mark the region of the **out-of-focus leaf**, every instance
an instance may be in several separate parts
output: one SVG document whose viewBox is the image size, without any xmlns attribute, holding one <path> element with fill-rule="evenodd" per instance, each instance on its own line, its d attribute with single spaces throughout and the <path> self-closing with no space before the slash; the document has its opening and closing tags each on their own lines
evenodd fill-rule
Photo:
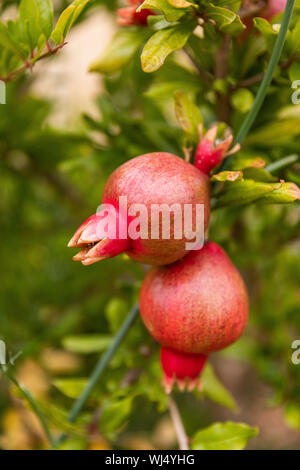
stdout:
<svg viewBox="0 0 300 470">
<path fill-rule="evenodd" d="M 294 62 L 289 69 L 289 75 L 291 82 L 293 82 L 300 79 L 300 62 Z"/>
<path fill-rule="evenodd" d="M 295 135 L 300 135 L 300 118 L 290 119 L 274 120 L 261 128 L 256 130 L 249 135 L 246 140 L 246 144 L 258 144 L 264 147 L 273 147 L 277 145 L 281 145 L 285 143 L 289 143 Z"/>
<path fill-rule="evenodd" d="M 198 127 L 203 121 L 201 113 L 199 109 L 190 99 L 186 94 L 178 90 L 175 94 L 175 111 L 177 119 L 183 131 L 187 134 L 197 143 L 199 138 L 198 133 Z"/>
<path fill-rule="evenodd" d="M 208 7 L 207 7 L 205 11 L 207 16 L 211 19 L 215 21 L 220 31 L 230 34 L 234 35 L 239 34 L 246 28 L 241 21 L 239 16 L 235 13 L 230 10 L 226 9 L 227 8 L 218 7 L 210 3 Z"/>
<path fill-rule="evenodd" d="M 299 404 L 293 403 L 291 402 L 286 404 L 285 408 L 284 413 L 285 420 L 289 426 L 293 429 L 299 429 L 300 427 L 300 408 Z"/>
<path fill-rule="evenodd" d="M 175 25 L 157 32 L 150 38 L 144 47 L 141 57 L 142 69 L 147 73 L 153 72 L 159 69 L 163 64 L 168 55 L 175 51 L 184 47 L 195 26 L 194 20 L 192 21 Z"/>
<path fill-rule="evenodd" d="M 234 92 L 231 98 L 231 102 L 235 109 L 244 114 L 250 110 L 254 101 L 254 97 L 251 91 L 245 88 L 240 88 L 240 89 Z"/>
<path fill-rule="evenodd" d="M 202 374 L 203 393 L 211 400 L 218 404 L 228 408 L 232 410 L 236 410 L 237 406 L 233 397 L 231 394 L 224 386 L 217 377 L 211 364 L 207 364 Z"/>
<path fill-rule="evenodd" d="M 62 393 L 66 396 L 73 399 L 77 399 L 79 397 L 83 390 L 87 382 L 87 378 L 66 378 L 62 379 L 57 379 L 52 382 L 55 387 Z"/>
<path fill-rule="evenodd" d="M 251 167 L 249 168 L 244 169 L 244 178 L 256 181 L 269 183 L 267 182 L 274 182 L 278 181 L 278 178 L 277 178 L 263 168 L 257 168 Z"/>
<path fill-rule="evenodd" d="M 62 44 L 64 40 L 70 29 L 79 16 L 82 12 L 84 8 L 89 2 L 91 0 L 74 0 L 71 5 L 64 10 L 59 18 L 55 28 L 51 35 L 51 37 L 57 45 Z"/>
<path fill-rule="evenodd" d="M 250 439 L 258 435 L 258 429 L 250 427 L 243 423 L 227 422 L 222 423 L 216 423 L 202 430 L 198 431 L 192 440 L 192 450 L 240 450 L 244 449 Z"/>
<path fill-rule="evenodd" d="M 111 343 L 112 337 L 109 335 L 87 334 L 85 335 L 69 336 L 65 337 L 62 341 L 63 347 L 67 350 L 72 352 L 84 354 L 88 354 L 97 352 L 101 352 L 107 349 Z"/>
<path fill-rule="evenodd" d="M 248 157 L 241 156 L 239 155 L 234 157 L 231 163 L 231 166 L 233 170 L 242 170 L 246 168 L 263 168 L 266 164 L 265 160 L 263 158 L 259 157 Z"/>
<path fill-rule="evenodd" d="M 291 203 L 297 200 L 300 200 L 300 190 L 298 186 L 294 183 L 288 182 L 284 183 L 282 183 L 280 187 L 269 194 L 266 194 L 261 200 L 262 203 Z"/>
<path fill-rule="evenodd" d="M 146 38 L 145 34 L 139 30 L 124 30 L 126 29 L 118 31 L 113 38 L 111 43 L 106 50 L 104 55 L 99 59 L 92 63 L 90 67 L 90 72 L 97 72 L 106 74 L 109 73 L 113 73 L 117 71 L 127 63 L 128 63 Z"/>
<path fill-rule="evenodd" d="M 136 11 L 140 11 L 143 9 L 148 9 L 157 10 L 161 11 L 164 15 L 167 21 L 174 22 L 174 21 L 178 21 L 185 13 L 185 11 L 181 11 L 173 6 L 166 0 L 145 0 L 139 7 Z"/>
<path fill-rule="evenodd" d="M 169 4 L 177 8 L 186 8 L 190 6 L 193 6 L 194 4 L 185 0 L 167 0 Z"/>
<path fill-rule="evenodd" d="M 280 187 L 281 183 L 268 183 L 258 182 L 251 180 L 245 180 L 228 184 L 222 193 L 218 197 L 218 199 L 216 207 L 232 206 L 237 205 L 241 205 L 249 203 L 259 199 L 266 194 L 271 192 Z"/>
<path fill-rule="evenodd" d="M 240 180 L 244 179 L 243 178 L 243 172 L 239 170 L 237 171 L 223 171 L 219 173 L 213 175 L 211 179 L 214 181 L 225 182 L 232 182 Z"/>
<path fill-rule="evenodd" d="M 120 399 L 116 400 L 109 400 L 104 403 L 102 412 L 99 423 L 99 429 L 101 433 L 107 433 L 117 431 L 120 427 L 124 425 L 130 414 L 132 407 L 133 396 Z"/>
</svg>

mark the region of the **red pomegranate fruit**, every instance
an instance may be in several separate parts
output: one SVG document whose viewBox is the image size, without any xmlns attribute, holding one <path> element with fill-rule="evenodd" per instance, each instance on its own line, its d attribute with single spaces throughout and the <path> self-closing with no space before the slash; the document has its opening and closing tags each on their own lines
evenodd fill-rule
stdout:
<svg viewBox="0 0 300 470">
<path fill-rule="evenodd" d="M 262 10 L 259 16 L 266 19 L 266 20 L 270 21 L 277 15 L 283 12 L 285 8 L 286 4 L 286 0 L 268 0 L 267 3 L 266 7 Z"/>
<path fill-rule="evenodd" d="M 181 258 L 188 252 L 187 243 L 201 238 L 208 225 L 210 209 L 210 184 L 208 176 L 189 163 L 179 157 L 169 153 L 157 152 L 143 155 L 130 160 L 115 170 L 108 179 L 104 189 L 102 204 L 110 205 L 116 213 L 116 220 L 117 230 L 104 237 L 102 229 L 107 220 L 109 210 L 104 208 L 87 219 L 79 228 L 69 243 L 69 247 L 77 247 L 81 250 L 74 258 L 83 264 L 88 265 L 124 252 L 133 259 L 142 263 L 156 265 L 166 265 L 174 262 Z M 141 206 L 140 213 L 147 217 L 146 226 L 146 233 L 132 235 L 130 230 L 137 220 L 129 210 L 137 204 Z M 164 234 L 164 227 L 168 230 L 168 223 L 164 224 L 159 208 L 164 209 L 169 221 L 169 236 Z M 204 209 L 203 221 L 198 238 L 199 220 L 197 216 L 199 206 Z M 190 208 L 190 232 L 184 230 L 185 224 L 188 220 L 185 210 Z M 127 210 L 120 206 L 120 198 L 126 198 Z M 173 209 L 179 209 L 179 220 Z M 178 234 L 177 230 L 182 224 L 182 231 Z M 137 233 L 139 228 L 137 223 Z"/>
<path fill-rule="evenodd" d="M 121 26 L 129 26 L 134 25 L 143 26 L 147 26 L 148 16 L 156 14 L 152 10 L 148 9 L 143 9 L 139 12 L 136 11 L 139 6 L 143 3 L 143 0 L 128 0 L 128 7 L 118 9 L 117 12 L 118 18 L 117 23 Z"/>
<path fill-rule="evenodd" d="M 182 259 L 169 266 L 152 268 L 145 277 L 140 292 L 140 308 L 141 316 L 146 327 L 150 333 L 162 346 L 161 358 L 164 375 L 164 383 L 168 392 L 176 380 L 180 387 L 199 385 L 199 376 L 204 366 L 207 355 L 224 348 L 236 341 L 241 335 L 246 325 L 248 316 L 248 298 L 246 288 L 241 276 L 223 249 L 215 243 L 209 242 L 200 250 L 192 251 Z"/>
</svg>

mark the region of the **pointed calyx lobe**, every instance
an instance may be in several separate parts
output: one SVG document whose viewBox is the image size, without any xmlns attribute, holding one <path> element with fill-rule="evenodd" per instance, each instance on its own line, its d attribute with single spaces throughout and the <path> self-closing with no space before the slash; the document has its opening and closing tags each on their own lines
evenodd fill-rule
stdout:
<svg viewBox="0 0 300 470">
<path fill-rule="evenodd" d="M 202 388 L 200 375 L 205 365 L 207 359 L 207 355 L 201 354 L 188 354 L 176 351 L 166 347 L 161 347 L 161 363 L 164 377 L 163 380 L 164 387 L 167 393 L 171 392 L 174 384 L 176 383 L 179 389 L 184 390 L 186 386 L 189 391 L 197 387 L 200 391 Z"/>
<path fill-rule="evenodd" d="M 81 261 L 83 265 L 89 265 L 102 260 L 113 257 L 129 249 L 130 243 L 127 234 L 127 221 L 114 206 L 111 206 L 111 214 L 109 208 L 105 208 L 88 218 L 79 228 L 69 242 L 68 247 L 75 247 L 81 250 L 72 258 L 76 261 Z M 115 227 L 116 232 L 110 233 L 107 226 L 108 222 L 112 220 L 113 216 L 115 219 L 115 224 L 110 224 L 110 227 Z"/>
<path fill-rule="evenodd" d="M 195 155 L 195 165 L 199 170 L 208 175 L 211 171 L 221 163 L 224 158 L 238 151 L 240 147 L 240 144 L 235 145 L 230 151 L 229 149 L 233 140 L 233 136 L 231 134 L 223 140 L 218 142 L 216 138 L 218 129 L 217 126 L 214 126 L 209 129 L 203 137 L 203 128 L 201 124 L 199 127 L 199 143 L 196 150 Z"/>
</svg>

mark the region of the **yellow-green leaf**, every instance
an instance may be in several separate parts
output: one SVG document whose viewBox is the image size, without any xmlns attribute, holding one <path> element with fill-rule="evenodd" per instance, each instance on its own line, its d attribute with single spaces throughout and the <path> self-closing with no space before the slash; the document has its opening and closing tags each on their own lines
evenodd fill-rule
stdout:
<svg viewBox="0 0 300 470">
<path fill-rule="evenodd" d="M 192 450 L 240 450 L 244 449 L 250 439 L 258 435 L 258 429 L 254 428 L 242 423 L 228 422 L 216 423 L 204 429 L 197 432 L 192 441 Z"/>
</svg>

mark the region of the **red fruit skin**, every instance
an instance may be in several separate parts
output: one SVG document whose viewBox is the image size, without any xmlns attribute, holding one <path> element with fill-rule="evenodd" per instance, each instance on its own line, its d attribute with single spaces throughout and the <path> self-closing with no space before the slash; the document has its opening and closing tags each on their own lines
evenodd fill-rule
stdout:
<svg viewBox="0 0 300 470">
<path fill-rule="evenodd" d="M 265 9 L 263 9 L 259 16 L 266 19 L 266 20 L 270 21 L 277 15 L 283 12 L 285 8 L 286 4 L 286 0 L 269 0 Z"/>
<path fill-rule="evenodd" d="M 204 229 L 208 226 L 210 211 L 210 184 L 208 176 L 204 174 L 193 165 L 170 153 L 158 152 L 143 155 L 130 160 L 115 170 L 108 179 L 104 189 L 102 203 L 118 204 L 119 196 L 127 196 L 127 206 L 138 203 L 146 205 L 149 216 L 149 235 L 151 231 L 151 204 L 181 204 L 183 209 L 183 204 L 193 204 L 193 209 L 197 210 L 195 204 L 204 204 Z M 131 240 L 130 250 L 126 251 L 130 258 L 141 263 L 156 265 L 166 265 L 174 262 L 181 258 L 187 253 L 186 246 L 187 238 L 175 239 L 173 235 L 174 229 L 174 215 L 171 211 L 171 221 L 170 225 L 171 239 L 163 239 L 161 235 L 159 239 L 143 239 Z M 195 222 L 195 216 L 192 221 Z"/>
<path fill-rule="evenodd" d="M 164 373 L 167 377 L 171 378 L 175 375 L 177 379 L 182 380 L 187 377 L 191 379 L 195 379 L 202 371 L 205 365 L 207 359 L 207 355 L 185 354 L 179 353 L 171 349 L 162 346 L 161 351 L 161 360 L 162 368 Z"/>
<path fill-rule="evenodd" d="M 209 241 L 201 250 L 191 252 L 181 260 L 169 266 L 151 269 L 146 276 L 142 285 L 140 293 L 140 310 L 143 321 L 150 333 L 161 345 L 172 349 L 176 351 L 191 354 L 206 354 L 225 348 L 237 340 L 241 335 L 247 323 L 249 305 L 246 288 L 240 274 L 222 248 Z"/>
<path fill-rule="evenodd" d="M 139 12 L 135 11 L 144 0 L 129 0 L 128 3 L 133 6 L 124 7 L 126 8 L 121 8 L 117 10 L 118 20 L 118 24 L 122 26 L 129 26 L 134 25 L 143 26 L 147 26 L 148 22 L 148 16 L 156 14 L 148 9 L 144 9 Z"/>
</svg>

